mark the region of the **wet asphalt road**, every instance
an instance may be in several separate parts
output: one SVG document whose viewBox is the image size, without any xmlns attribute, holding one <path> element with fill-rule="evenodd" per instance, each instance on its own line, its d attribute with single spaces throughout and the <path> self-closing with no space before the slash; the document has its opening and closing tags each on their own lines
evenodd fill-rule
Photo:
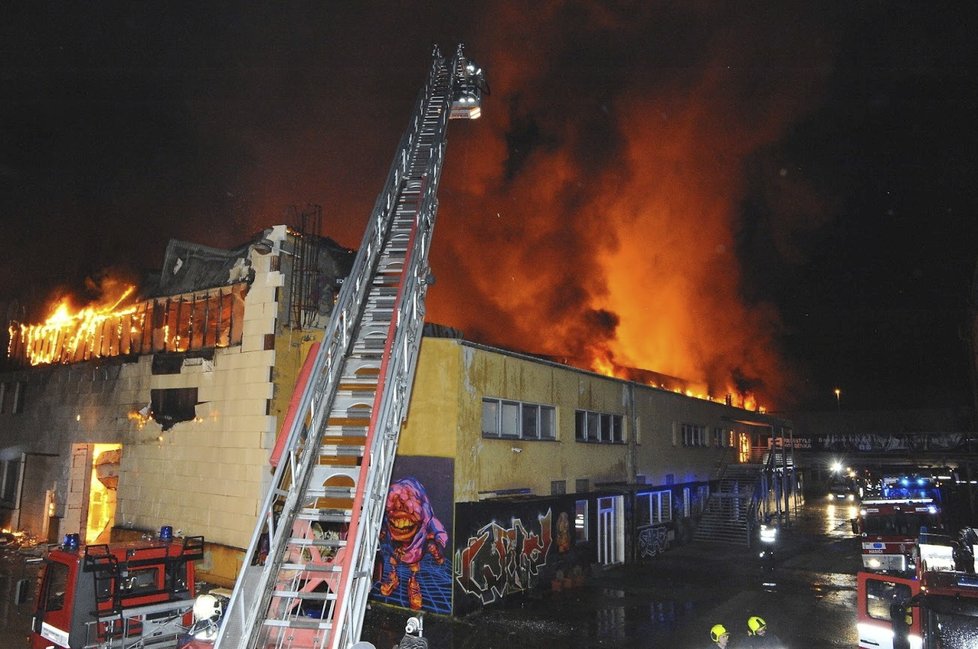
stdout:
<svg viewBox="0 0 978 649">
<path fill-rule="evenodd" d="M 430 614 L 424 618 L 424 635 L 432 649 L 509 649 L 674 648 L 710 647 L 709 628 L 719 621 L 736 635 L 746 631 L 746 618 L 759 614 L 789 648 L 832 649 L 857 646 L 855 619 L 855 574 L 859 566 L 859 546 L 849 527 L 850 508 L 814 501 L 803 507 L 781 531 L 778 543 L 778 564 L 773 573 L 762 572 L 756 550 L 709 544 L 692 544 L 671 549 L 659 558 L 644 564 L 596 571 L 583 586 L 568 590 L 515 597 L 458 621 Z M 12 602 L 13 584 L 20 578 L 34 579 L 38 565 L 16 551 L 5 550 L 0 561 L 0 649 L 21 649 L 30 623 L 30 603 L 15 607 Z M 400 640 L 409 612 L 373 605 L 366 615 L 362 637 L 380 649 L 390 649 Z"/>
</svg>

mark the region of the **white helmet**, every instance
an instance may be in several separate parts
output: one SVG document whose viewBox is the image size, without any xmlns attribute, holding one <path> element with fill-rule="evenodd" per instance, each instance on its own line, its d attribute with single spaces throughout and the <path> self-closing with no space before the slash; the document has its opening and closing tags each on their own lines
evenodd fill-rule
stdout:
<svg viewBox="0 0 978 649">
<path fill-rule="evenodd" d="M 416 617 L 410 617 L 406 624 L 406 633 L 411 634 L 420 633 L 422 624 L 420 619 Z"/>
<path fill-rule="evenodd" d="M 193 606 L 193 617 L 196 622 L 211 621 L 217 620 L 222 615 L 222 607 L 220 601 L 217 597 L 209 594 L 202 594 L 197 597 Z"/>
</svg>

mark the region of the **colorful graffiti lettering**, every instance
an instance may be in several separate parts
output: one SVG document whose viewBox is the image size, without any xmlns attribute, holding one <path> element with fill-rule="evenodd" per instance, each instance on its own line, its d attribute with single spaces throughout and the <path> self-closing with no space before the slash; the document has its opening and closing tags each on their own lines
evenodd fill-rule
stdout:
<svg viewBox="0 0 978 649">
<path fill-rule="evenodd" d="M 510 528 L 504 528 L 494 522 L 486 524 L 470 537 L 466 545 L 455 553 L 454 569 L 456 582 L 465 592 L 479 598 L 484 605 L 502 598 L 508 594 L 531 588 L 540 568 L 545 566 L 552 543 L 551 509 L 546 514 L 538 515 L 540 534 L 529 533 L 520 518 L 512 518 Z"/>
</svg>

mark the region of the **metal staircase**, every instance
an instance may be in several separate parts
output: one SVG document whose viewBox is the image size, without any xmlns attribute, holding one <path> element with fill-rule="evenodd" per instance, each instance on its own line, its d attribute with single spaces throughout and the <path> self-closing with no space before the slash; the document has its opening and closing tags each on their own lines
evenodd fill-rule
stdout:
<svg viewBox="0 0 978 649">
<path fill-rule="evenodd" d="M 428 273 L 427 258 L 437 210 L 436 194 L 442 167 L 448 118 L 477 118 L 485 85 L 481 72 L 459 47 L 450 63 L 435 50 L 428 80 L 397 151 L 383 191 L 378 196 L 352 270 L 344 285 L 310 370 L 294 396 L 281 456 L 216 641 L 217 649 L 346 649 L 359 641 L 400 428 L 407 411 L 422 332 Z"/>
<path fill-rule="evenodd" d="M 719 542 L 750 546 L 752 542 L 756 524 L 766 515 L 783 514 L 781 503 L 786 476 L 790 476 L 794 468 L 793 453 L 778 448 L 764 452 L 762 463 L 725 465 L 715 492 L 711 493 L 706 507 L 698 523 L 694 536 L 694 541 Z"/>
<path fill-rule="evenodd" d="M 694 541 L 720 542 L 750 546 L 755 499 L 759 488 L 764 465 L 758 464 L 731 464 L 726 466 L 716 489 L 710 496 L 694 535 Z"/>
</svg>

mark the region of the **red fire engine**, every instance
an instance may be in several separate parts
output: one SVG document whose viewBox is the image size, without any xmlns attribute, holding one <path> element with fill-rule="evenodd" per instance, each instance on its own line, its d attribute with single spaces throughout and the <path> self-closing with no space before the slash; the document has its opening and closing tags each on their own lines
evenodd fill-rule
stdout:
<svg viewBox="0 0 978 649">
<path fill-rule="evenodd" d="M 923 536 L 916 553 L 916 576 L 908 577 L 860 571 L 857 578 L 857 628 L 860 649 L 891 649 L 902 646 L 918 649 L 969 649 L 978 646 L 978 577 L 975 573 L 973 558 L 978 549 L 974 544 L 974 530 L 965 530 L 959 542 Z"/>
<path fill-rule="evenodd" d="M 195 561 L 203 558 L 203 537 L 174 538 L 170 527 L 163 526 L 159 538 L 119 543 L 79 546 L 78 534 L 67 535 L 62 546 L 51 550 L 40 575 L 29 645 L 33 649 L 84 649 L 88 648 L 111 649 L 137 646 L 158 649 L 176 647 L 190 625 L 195 596 Z"/>
<path fill-rule="evenodd" d="M 943 530 L 942 510 L 940 487 L 931 478 L 916 476 L 902 476 L 885 479 L 877 496 L 862 501 L 859 515 L 853 522 L 853 532 L 862 536 L 862 553 L 863 567 L 867 570 L 907 575 L 914 571 L 913 553 L 921 530 L 938 531 Z"/>
</svg>

